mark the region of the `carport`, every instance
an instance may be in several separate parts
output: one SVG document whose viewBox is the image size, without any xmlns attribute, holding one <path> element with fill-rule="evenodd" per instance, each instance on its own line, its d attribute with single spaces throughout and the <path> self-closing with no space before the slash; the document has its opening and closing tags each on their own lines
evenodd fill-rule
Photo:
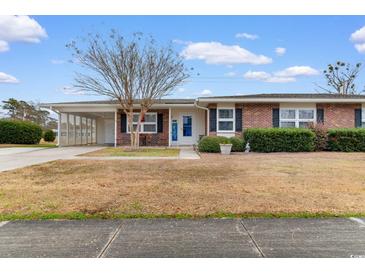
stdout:
<svg viewBox="0 0 365 274">
<path fill-rule="evenodd" d="M 115 134 L 117 128 L 116 121 L 117 106 L 108 101 L 92 102 L 72 102 L 48 104 L 42 104 L 42 107 L 47 108 L 58 114 L 58 146 L 73 146 L 97 144 L 105 145 L 116 145 Z"/>
</svg>

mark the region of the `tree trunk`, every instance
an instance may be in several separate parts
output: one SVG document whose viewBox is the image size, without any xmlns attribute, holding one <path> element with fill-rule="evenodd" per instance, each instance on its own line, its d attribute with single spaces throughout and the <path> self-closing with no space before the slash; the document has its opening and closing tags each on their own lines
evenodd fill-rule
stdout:
<svg viewBox="0 0 365 274">
<path fill-rule="evenodd" d="M 135 134 L 133 126 L 133 110 L 127 113 L 128 124 L 130 135 L 130 144 L 131 148 L 135 149 L 133 148 L 137 147 L 135 145 L 135 141 L 134 134 Z"/>
</svg>

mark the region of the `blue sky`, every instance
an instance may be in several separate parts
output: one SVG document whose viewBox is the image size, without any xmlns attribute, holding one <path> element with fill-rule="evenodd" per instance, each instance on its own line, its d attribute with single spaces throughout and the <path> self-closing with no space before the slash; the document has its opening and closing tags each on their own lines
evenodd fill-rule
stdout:
<svg viewBox="0 0 365 274">
<path fill-rule="evenodd" d="M 322 73 L 327 64 L 340 60 L 356 63 L 365 61 L 365 16 L 359 16 L 58 16 L 0 17 L 0 101 L 12 97 L 23 100 L 40 102 L 75 101 L 102 99 L 97 96 L 75 94 L 72 88 L 74 72 L 80 68 L 65 61 L 71 59 L 71 53 L 65 47 L 66 43 L 79 36 L 84 36 L 89 32 L 107 33 L 112 27 L 127 35 L 139 31 L 153 35 L 161 44 L 174 41 L 173 46 L 184 56 L 187 67 L 194 67 L 194 71 L 188 83 L 176 90 L 173 96 L 180 98 L 189 97 L 194 98 L 201 95 L 229 95 L 255 93 L 296 92 L 315 92 L 315 83 L 324 84 Z M 361 72 L 359 81 L 361 88 L 365 83 L 365 73 Z"/>
</svg>

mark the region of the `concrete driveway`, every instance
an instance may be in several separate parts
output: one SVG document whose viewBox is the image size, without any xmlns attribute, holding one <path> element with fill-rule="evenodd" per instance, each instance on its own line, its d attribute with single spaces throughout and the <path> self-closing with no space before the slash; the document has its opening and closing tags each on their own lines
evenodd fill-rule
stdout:
<svg viewBox="0 0 365 274">
<path fill-rule="evenodd" d="M 26 221 L 0 222 L 0 257 L 365 257 L 365 224 L 364 219 L 350 218 L 320 218 L 318 219 L 149 219 L 103 220 L 67 221 Z"/>
<path fill-rule="evenodd" d="M 72 159 L 76 155 L 93 151 L 103 148 L 99 146 L 81 146 L 79 147 L 72 147 L 50 148 L 24 148 L 20 147 L 16 148 L 0 148 L 0 172 L 3 171 L 15 169 L 56 160 L 65 159 Z"/>
</svg>

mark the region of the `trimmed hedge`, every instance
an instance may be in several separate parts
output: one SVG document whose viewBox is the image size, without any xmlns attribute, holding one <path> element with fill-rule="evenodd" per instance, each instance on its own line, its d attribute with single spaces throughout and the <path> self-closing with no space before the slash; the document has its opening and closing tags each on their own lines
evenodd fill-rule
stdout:
<svg viewBox="0 0 365 274">
<path fill-rule="evenodd" d="M 205 136 L 199 141 L 198 146 L 198 148 L 200 152 L 206 152 L 219 153 L 220 151 L 220 144 L 232 144 L 232 152 L 240 152 L 244 151 L 244 142 L 242 138 L 237 137 L 233 137 L 229 138 L 221 136 Z"/>
<path fill-rule="evenodd" d="M 0 143 L 5 144 L 38 144 L 42 137 L 42 131 L 41 127 L 31 122 L 26 121 L 0 120 Z"/>
<path fill-rule="evenodd" d="M 220 145 L 218 144 L 223 144 L 221 143 L 227 144 L 231 143 L 229 139 L 225 137 L 219 136 L 204 136 L 199 142 L 198 144 L 198 148 L 200 152 L 206 152 L 219 153 L 220 151 Z"/>
<path fill-rule="evenodd" d="M 328 132 L 328 143 L 327 148 L 331 151 L 354 152 L 365 152 L 365 129 L 361 128 L 357 128 L 355 129 L 330 129 Z"/>
<path fill-rule="evenodd" d="M 51 130 L 48 130 L 44 132 L 43 137 L 44 141 L 48 142 L 52 142 L 54 141 L 56 137 L 55 133 Z"/>
<path fill-rule="evenodd" d="M 245 143 L 249 142 L 250 147 L 251 151 L 258 152 L 306 152 L 313 151 L 315 147 L 315 134 L 311 130 L 302 128 L 257 128 L 255 129 L 248 129 L 244 131 L 244 137 Z"/>
<path fill-rule="evenodd" d="M 230 151 L 235 152 L 243 152 L 244 150 L 244 142 L 242 138 L 236 137 L 232 137 L 229 139 L 232 144 L 232 150 Z"/>
</svg>

